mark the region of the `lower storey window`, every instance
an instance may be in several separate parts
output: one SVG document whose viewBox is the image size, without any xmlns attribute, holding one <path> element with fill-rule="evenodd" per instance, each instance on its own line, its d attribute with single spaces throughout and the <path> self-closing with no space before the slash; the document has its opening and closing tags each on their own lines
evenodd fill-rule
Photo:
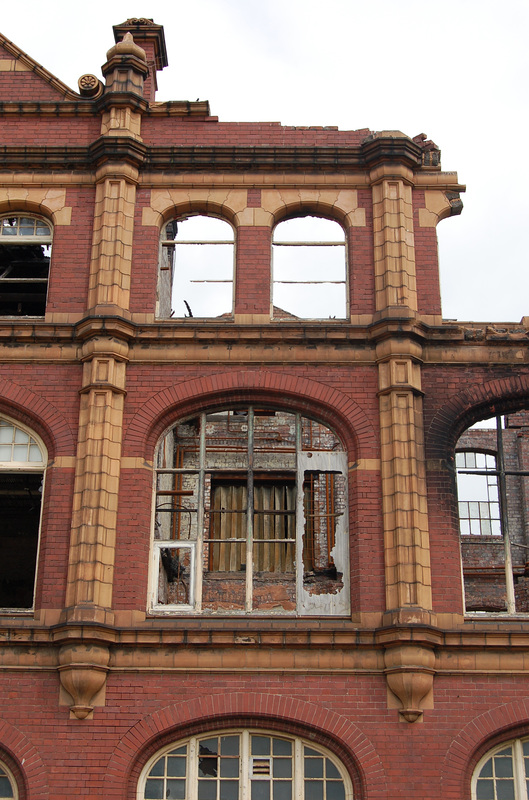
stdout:
<svg viewBox="0 0 529 800">
<path fill-rule="evenodd" d="M 472 800 L 526 800 L 529 796 L 529 739 L 522 740 L 518 739 L 507 744 L 503 744 L 487 754 L 480 762 L 475 771 L 472 783 Z"/>
<path fill-rule="evenodd" d="M 138 800 L 160 800 L 165 797 L 175 800 L 296 800 L 353 800 L 352 787 L 343 767 L 331 754 L 318 749 L 300 739 L 272 736 L 260 731 L 245 730 L 241 732 L 228 731 L 198 738 L 194 737 L 181 743 L 171 745 L 158 754 L 147 764 L 139 784 Z"/>
<path fill-rule="evenodd" d="M 182 612 L 232 614 L 258 613 L 345 614 L 349 613 L 348 584 L 346 489 L 346 455 L 337 436 L 324 425 L 295 413 L 247 407 L 221 410 L 175 424 L 162 439 L 158 449 L 151 596 L 151 610 L 163 613 Z"/>
<path fill-rule="evenodd" d="M 44 448 L 30 432 L 6 418 L 0 418 L 0 496 L 2 515 L 0 530 L 0 609 L 19 610 L 28 610 L 33 607 L 40 524 L 43 477 L 45 462 Z"/>
<path fill-rule="evenodd" d="M 0 800 L 14 800 L 17 796 L 15 788 L 15 782 L 13 777 L 7 767 L 0 762 Z"/>
</svg>

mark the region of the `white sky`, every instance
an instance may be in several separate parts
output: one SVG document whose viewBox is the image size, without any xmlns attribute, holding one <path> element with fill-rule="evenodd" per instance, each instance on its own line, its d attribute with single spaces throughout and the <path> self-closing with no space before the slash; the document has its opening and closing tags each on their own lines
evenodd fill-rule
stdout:
<svg viewBox="0 0 529 800">
<path fill-rule="evenodd" d="M 460 182 L 467 185 L 462 216 L 441 222 L 439 232 L 444 317 L 465 320 L 518 321 L 529 312 L 529 269 L 526 240 L 529 215 L 529 160 L 524 143 L 527 126 L 529 3 L 525 0 L 448 0 L 436 4 L 419 0 L 199 0 L 183 1 L 93 0 L 87 7 L 63 0 L 28 0 L 24 3 L 2 3 L 0 31 L 75 90 L 79 76 L 89 72 L 99 75 L 107 51 L 114 43 L 111 26 L 134 16 L 149 16 L 165 28 L 169 65 L 159 76 L 158 100 L 210 100 L 211 113 L 223 121 L 278 121 L 288 125 L 337 125 L 342 129 L 398 129 L 412 137 L 424 131 L 442 150 L 442 170 L 458 172 Z"/>
</svg>

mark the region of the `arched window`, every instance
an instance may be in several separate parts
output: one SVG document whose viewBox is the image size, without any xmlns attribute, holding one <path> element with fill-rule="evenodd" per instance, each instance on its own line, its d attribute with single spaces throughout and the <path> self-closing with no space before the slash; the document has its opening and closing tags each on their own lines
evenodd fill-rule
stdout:
<svg viewBox="0 0 529 800">
<path fill-rule="evenodd" d="M 41 316 L 45 314 L 49 270 L 51 253 L 52 231 L 51 225 L 41 218 L 28 215 L 10 215 L 0 217 L 0 316 Z"/>
<path fill-rule="evenodd" d="M 527 476 L 527 457 L 526 432 L 529 428 L 529 413 L 522 410 L 505 416 L 479 422 L 469 428 L 460 436 L 456 449 L 457 488 L 466 611 L 472 612 L 489 612 L 512 613 L 529 611 L 529 578 L 526 567 L 529 544 L 525 519 L 525 499 Z"/>
<path fill-rule="evenodd" d="M 169 797 L 174 800 L 266 800 L 352 800 L 353 796 L 351 782 L 342 764 L 330 753 L 302 739 L 271 734 L 258 730 L 228 731 L 204 735 L 169 745 L 151 759 L 144 769 L 139 782 L 137 800 L 156 800 Z"/>
<path fill-rule="evenodd" d="M 162 438 L 156 454 L 157 468 L 150 609 L 155 613 L 189 612 L 210 614 L 281 613 L 321 615 L 349 614 L 347 511 L 347 457 L 337 436 L 326 426 L 295 413 L 252 407 L 212 411 L 175 424 Z"/>
<path fill-rule="evenodd" d="M 2 515 L 2 524 L 0 528 L 0 539 L 2 556 L 0 560 L 0 608 L 15 610 L 27 610 L 33 607 L 41 509 L 42 486 L 46 458 L 44 446 L 37 440 L 36 436 L 17 423 L 5 418 L 0 418 L 0 488 Z"/>
<path fill-rule="evenodd" d="M 16 788 L 16 783 L 12 774 L 5 764 L 0 761 L 0 800 L 17 800 L 18 796 Z"/>
<path fill-rule="evenodd" d="M 346 248 L 344 230 L 336 221 L 311 216 L 284 220 L 276 226 L 273 236 L 273 292 L 272 297 L 273 315 L 275 319 L 287 319 L 291 316 L 305 318 L 345 318 L 347 314 Z"/>
<path fill-rule="evenodd" d="M 216 317 L 231 313 L 233 306 L 234 238 L 234 232 L 230 224 L 218 218 L 198 215 L 170 220 L 162 230 L 160 265 L 159 271 L 157 316 L 161 318 L 206 317 Z"/>
<path fill-rule="evenodd" d="M 476 768 L 472 780 L 472 800 L 527 800 L 529 796 L 529 739 L 516 739 L 507 743 L 503 743 L 488 753 L 481 759 Z"/>
</svg>

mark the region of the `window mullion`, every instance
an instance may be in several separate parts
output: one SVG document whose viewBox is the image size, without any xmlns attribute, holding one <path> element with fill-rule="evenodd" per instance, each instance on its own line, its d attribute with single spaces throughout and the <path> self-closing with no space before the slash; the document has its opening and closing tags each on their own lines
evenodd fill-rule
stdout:
<svg viewBox="0 0 529 800">
<path fill-rule="evenodd" d="M 188 747 L 187 764 L 186 789 L 186 797 L 190 800 L 197 800 L 198 790 L 198 763 L 197 752 L 198 750 L 196 736 L 190 739 Z"/>
<path fill-rule="evenodd" d="M 516 800 L 523 800 L 526 796 L 525 779 L 525 769 L 522 743 L 520 739 L 514 741 L 513 754 L 513 765 L 515 788 L 515 796 Z"/>
<path fill-rule="evenodd" d="M 303 594 L 303 573 L 304 569 L 303 560 L 304 507 L 303 488 L 303 476 L 299 474 L 300 466 L 300 459 L 299 455 L 302 447 L 302 422 L 301 415 L 297 412 L 295 422 L 295 470 L 296 480 L 295 503 L 295 529 L 294 533 L 296 542 L 295 548 L 296 578 L 296 607 L 298 611 L 301 609 Z"/>
<path fill-rule="evenodd" d="M 502 423 L 501 416 L 496 417 L 498 483 L 499 493 L 501 525 L 504 547 L 504 557 L 506 588 L 506 595 L 507 612 L 511 614 L 516 612 L 511 548 L 507 509 L 507 497 L 505 477 L 505 468 L 503 446 Z"/>
<path fill-rule="evenodd" d="M 246 610 L 249 613 L 253 607 L 253 528 L 254 494 L 253 456 L 254 446 L 254 412 L 253 407 L 249 407 L 248 412 L 248 461 L 247 484 L 247 502 L 246 525 Z"/>
<path fill-rule="evenodd" d="M 295 740 L 294 755 L 293 784 L 293 800 L 304 800 L 304 770 L 303 743 L 298 739 Z"/>
<path fill-rule="evenodd" d="M 240 740 L 240 792 L 239 794 L 240 800 L 250 800 L 251 795 L 251 791 L 249 774 L 250 752 L 250 735 L 248 730 L 243 730 Z"/>
<path fill-rule="evenodd" d="M 197 532 L 195 574 L 195 606 L 198 613 L 202 608 L 202 583 L 204 556 L 204 519 L 205 485 L 206 445 L 206 413 L 201 413 L 200 418 L 199 464 L 198 496 L 197 501 Z"/>
</svg>

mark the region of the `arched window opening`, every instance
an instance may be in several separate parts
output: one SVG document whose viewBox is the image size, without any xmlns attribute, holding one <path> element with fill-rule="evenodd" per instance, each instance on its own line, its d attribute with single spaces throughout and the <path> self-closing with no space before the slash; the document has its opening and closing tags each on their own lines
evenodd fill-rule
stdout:
<svg viewBox="0 0 529 800">
<path fill-rule="evenodd" d="M 18 796 L 15 779 L 10 771 L 4 763 L 0 761 L 0 800 L 17 800 Z"/>
<path fill-rule="evenodd" d="M 472 780 L 472 800 L 526 800 L 529 796 L 529 739 L 517 739 L 507 743 L 503 743 L 488 753 L 481 759 L 476 768 Z"/>
<path fill-rule="evenodd" d="M 52 229 L 49 223 L 39 217 L 16 215 L 0 217 L 0 316 L 43 316 L 45 313 L 52 239 Z"/>
<path fill-rule="evenodd" d="M 258 730 L 229 731 L 208 734 L 172 744 L 157 754 L 148 762 L 139 781 L 137 800 L 154 800 L 169 797 L 173 800 L 238 800 L 242 798 L 259 800 L 353 800 L 352 784 L 343 766 L 332 754 L 301 739 L 271 734 Z"/>
<path fill-rule="evenodd" d="M 503 417 L 476 423 L 460 437 L 456 450 L 457 487 L 465 602 L 467 612 L 491 612 L 502 613 L 529 612 L 529 519 L 527 502 L 529 489 L 529 412 L 521 411 Z"/>
<path fill-rule="evenodd" d="M 275 227 L 273 238 L 273 292 L 272 297 L 273 319 L 288 319 L 293 317 L 323 319 L 328 318 L 345 318 L 347 314 L 347 281 L 345 236 L 343 228 L 336 221 L 310 216 L 282 221 Z"/>
<path fill-rule="evenodd" d="M 198 215 L 171 220 L 165 224 L 162 233 L 158 288 L 158 301 L 157 316 L 161 318 L 208 317 L 217 317 L 231 314 L 233 305 L 234 233 L 230 224 L 218 218 Z"/>
<path fill-rule="evenodd" d="M 217 410 L 176 424 L 161 438 L 156 457 L 157 470 L 150 608 L 155 613 L 192 612 L 210 614 L 272 614 L 345 615 L 349 613 L 347 513 L 347 457 L 337 436 L 326 426 L 295 413 L 251 407 Z"/>
<path fill-rule="evenodd" d="M 0 530 L 0 538 L 2 557 L 0 561 L 0 608 L 12 610 L 30 610 L 33 606 L 40 523 L 43 480 L 46 457 L 43 445 L 37 441 L 36 437 L 21 426 L 5 418 L 0 418 L 0 490 L 2 514 L 2 524 Z"/>
</svg>

